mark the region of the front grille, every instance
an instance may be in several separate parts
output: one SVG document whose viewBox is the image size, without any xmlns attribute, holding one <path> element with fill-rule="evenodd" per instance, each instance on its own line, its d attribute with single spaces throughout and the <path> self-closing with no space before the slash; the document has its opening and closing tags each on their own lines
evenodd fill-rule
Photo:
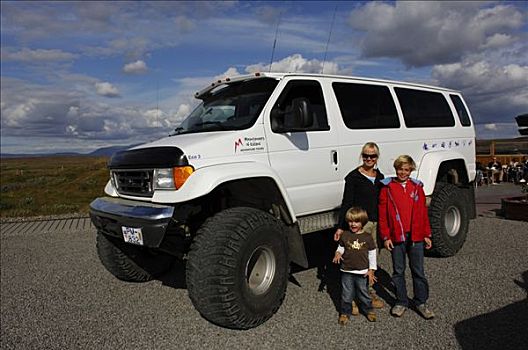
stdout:
<svg viewBox="0 0 528 350">
<path fill-rule="evenodd" d="M 118 193 L 128 195 L 146 197 L 152 197 L 153 193 L 153 170 L 112 170 L 112 176 Z"/>
</svg>

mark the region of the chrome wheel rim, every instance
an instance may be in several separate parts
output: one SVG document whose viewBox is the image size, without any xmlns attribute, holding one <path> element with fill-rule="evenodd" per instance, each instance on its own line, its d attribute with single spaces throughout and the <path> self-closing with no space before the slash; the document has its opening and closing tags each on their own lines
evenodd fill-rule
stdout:
<svg viewBox="0 0 528 350">
<path fill-rule="evenodd" d="M 445 217 L 445 227 L 448 235 L 452 237 L 456 236 L 459 232 L 461 224 L 461 214 L 459 209 L 455 206 L 451 206 L 447 208 L 447 209 Z"/>
<path fill-rule="evenodd" d="M 265 293 L 269 289 L 274 277 L 276 269 L 276 261 L 275 256 L 269 248 L 265 247 L 259 247 L 254 250 L 250 257 L 246 266 L 245 277 L 246 275 L 246 281 L 249 289 L 252 293 L 257 295 Z"/>
</svg>

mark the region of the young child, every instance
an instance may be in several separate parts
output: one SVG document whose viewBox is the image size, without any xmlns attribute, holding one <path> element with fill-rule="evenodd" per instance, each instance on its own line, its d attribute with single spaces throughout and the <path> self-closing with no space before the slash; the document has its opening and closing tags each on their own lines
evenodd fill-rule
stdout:
<svg viewBox="0 0 528 350">
<path fill-rule="evenodd" d="M 384 243 L 385 248 L 391 252 L 393 265 L 393 281 L 396 291 L 396 303 L 391 310 L 391 314 L 400 318 L 409 306 L 405 281 L 406 257 L 408 257 L 413 281 L 414 301 L 418 311 L 426 320 L 434 317 L 434 313 L 425 305 L 429 295 L 429 289 L 424 270 L 424 250 L 432 247 L 430 227 L 423 185 L 420 181 L 410 178 L 410 174 L 416 167 L 415 163 L 409 155 L 401 155 L 394 162 L 394 167 L 396 171 L 396 177 L 386 179 L 381 182 L 385 185 L 380 191 L 379 206 L 379 225 L 380 235 Z"/>
<path fill-rule="evenodd" d="M 340 237 L 338 246 L 333 261 L 335 263 L 341 263 L 341 273 L 342 295 L 340 316 L 337 322 L 341 325 L 345 325 L 348 321 L 352 312 L 352 300 L 357 296 L 367 315 L 367 319 L 371 322 L 376 321 L 376 316 L 373 311 L 371 298 L 368 291 L 368 284 L 372 285 L 375 282 L 374 271 L 377 267 L 376 256 L 376 245 L 371 235 L 363 231 L 363 227 L 368 221 L 368 216 L 365 210 L 357 207 L 353 207 L 348 210 L 345 217 L 351 231 L 344 231 Z"/>
</svg>

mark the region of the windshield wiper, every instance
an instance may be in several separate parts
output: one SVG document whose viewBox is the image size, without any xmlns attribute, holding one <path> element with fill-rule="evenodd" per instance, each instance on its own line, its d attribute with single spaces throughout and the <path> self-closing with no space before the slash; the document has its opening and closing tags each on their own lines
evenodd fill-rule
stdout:
<svg viewBox="0 0 528 350">
<path fill-rule="evenodd" d="M 226 129 L 222 122 L 218 121 L 206 121 L 204 122 L 198 123 L 193 125 L 193 127 L 207 126 L 210 125 L 218 126 L 221 129 L 219 130 L 224 130 Z"/>
<path fill-rule="evenodd" d="M 175 131 L 168 136 L 172 136 L 180 134 L 185 128 L 183 127 L 178 127 L 173 130 Z"/>
</svg>

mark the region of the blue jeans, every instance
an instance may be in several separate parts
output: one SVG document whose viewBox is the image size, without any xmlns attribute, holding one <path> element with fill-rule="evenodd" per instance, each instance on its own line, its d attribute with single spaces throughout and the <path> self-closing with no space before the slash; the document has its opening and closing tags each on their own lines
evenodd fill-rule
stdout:
<svg viewBox="0 0 528 350">
<path fill-rule="evenodd" d="M 396 291 L 396 304 L 408 307 L 408 299 L 405 279 L 406 261 L 406 256 L 409 256 L 409 265 L 411 272 L 413 283 L 414 301 L 417 306 L 425 303 L 429 296 L 429 289 L 428 282 L 425 275 L 424 268 L 424 246 L 423 242 L 405 242 L 403 243 L 395 244 L 392 251 L 393 273 L 392 279 L 394 283 Z"/>
<path fill-rule="evenodd" d="M 341 314 L 351 315 L 351 303 L 356 296 L 357 296 L 359 300 L 365 309 L 366 313 L 372 310 L 372 304 L 370 296 L 368 292 L 368 278 L 362 275 L 350 273 L 342 272 L 341 275 L 342 295 L 341 306 Z"/>
</svg>

